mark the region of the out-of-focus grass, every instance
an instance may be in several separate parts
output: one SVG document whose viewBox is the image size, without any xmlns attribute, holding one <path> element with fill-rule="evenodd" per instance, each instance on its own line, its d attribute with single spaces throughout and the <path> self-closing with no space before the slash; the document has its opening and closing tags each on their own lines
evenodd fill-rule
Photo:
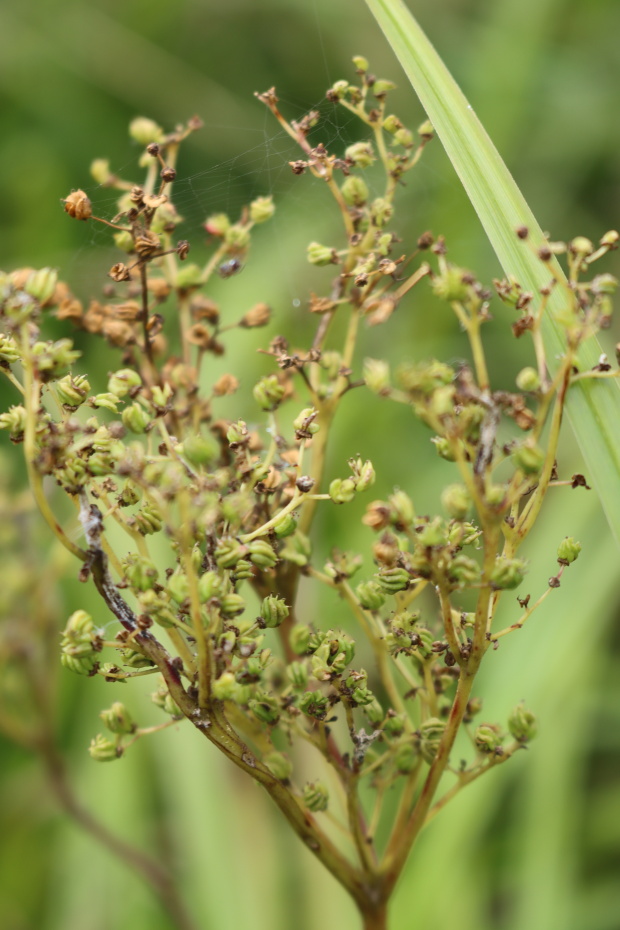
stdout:
<svg viewBox="0 0 620 930">
<path fill-rule="evenodd" d="M 367 54 L 375 71 L 400 83 L 393 109 L 415 125 L 424 117 L 381 36 L 360 2 L 164 3 L 29 3 L 0 7 L 0 203 L 0 266 L 56 264 L 84 296 L 98 292 L 114 253 L 104 251 L 108 236 L 66 219 L 58 202 L 72 187 L 86 186 L 103 208 L 114 211 L 105 192 L 95 190 L 86 169 L 93 156 L 110 155 L 113 170 L 134 167 L 125 124 L 139 112 L 169 125 L 198 111 L 207 124 L 182 153 L 178 189 L 191 238 L 200 242 L 199 223 L 210 210 L 235 209 L 254 194 L 273 190 L 279 207 L 273 224 L 258 231 L 250 261 L 240 277 L 218 283 L 218 298 L 235 314 L 260 299 L 272 302 L 277 316 L 270 330 L 240 334 L 222 365 L 243 368 L 245 389 L 269 363 L 253 351 L 277 332 L 300 335 L 306 293 L 321 286 L 303 258 L 307 240 L 336 241 L 337 229 L 311 178 L 291 178 L 284 163 L 293 156 L 251 93 L 276 83 L 288 113 L 316 104 L 331 81 L 351 76 L 350 55 Z M 616 609 L 616 555 L 592 492 L 557 490 L 530 547 L 532 592 L 541 590 L 554 570 L 554 547 L 565 534 L 580 537 L 585 549 L 544 613 L 490 655 L 481 685 L 485 719 L 501 718 L 522 698 L 540 717 L 540 737 L 523 756 L 471 787 L 427 829 L 396 894 L 393 926 L 459 927 L 481 930 L 615 930 L 620 902 L 613 876 L 620 843 L 613 814 L 620 808 L 618 724 L 618 642 L 609 633 Z M 620 28 L 620 8 L 611 0 L 502 0 L 487 6 L 464 0 L 435 1 L 422 0 L 411 6 L 460 81 L 543 226 L 559 238 L 581 233 L 594 237 L 617 224 L 620 186 L 616 37 Z M 129 688 L 71 679 L 64 673 L 59 735 L 78 794 L 124 835 L 149 848 L 163 836 L 179 863 L 187 899 L 205 930 L 232 930 L 243 923 L 263 930 L 315 930 L 328 924 L 354 930 L 358 920 L 342 892 L 292 836 L 258 788 L 237 776 L 196 734 L 181 726 L 157 736 L 113 766 L 95 766 L 84 749 L 99 727 L 97 712 L 116 698 L 134 702 Z M 0 744 L 0 908 L 9 930 L 164 929 L 171 926 L 137 880 L 57 813 L 32 758 L 3 740 Z M 408 413 L 352 394 L 330 457 L 330 475 L 336 475 L 354 451 L 372 458 L 378 471 L 377 498 L 397 483 L 409 490 L 421 511 L 434 511 L 451 466 L 436 459 L 425 431 Z M 426 228 L 447 234 L 453 260 L 476 269 L 487 280 L 500 271 L 440 146 L 431 146 L 402 196 L 401 231 L 406 247 Z M 387 326 L 365 335 L 360 354 L 455 358 L 467 353 L 451 315 L 416 291 Z M 488 331 L 493 376 L 509 389 L 527 348 L 508 339 L 509 312 L 500 306 Z M 321 545 L 362 546 L 370 572 L 369 539 L 354 523 L 339 531 L 344 508 L 321 512 Z M 87 587 L 68 581 L 58 625 L 79 605 L 100 616 L 99 602 Z M 325 141 L 353 131 L 346 118 L 327 119 Z M 135 706 L 140 721 L 159 720 L 145 689 Z M 306 607 L 331 612 L 334 624 L 344 622 L 340 606 L 327 597 Z M 578 455 L 568 440 L 561 464 L 566 474 L 581 470 Z M 99 360 L 102 378 L 115 361 L 112 354 Z"/>
</svg>

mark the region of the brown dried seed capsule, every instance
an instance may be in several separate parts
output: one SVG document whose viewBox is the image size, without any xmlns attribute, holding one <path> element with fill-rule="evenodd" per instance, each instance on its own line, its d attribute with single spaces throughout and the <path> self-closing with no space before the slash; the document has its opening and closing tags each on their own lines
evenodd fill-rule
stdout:
<svg viewBox="0 0 620 930">
<path fill-rule="evenodd" d="M 176 171 L 173 167 L 165 166 L 160 173 L 160 176 L 164 182 L 169 183 L 173 182 L 176 178 Z"/>
<path fill-rule="evenodd" d="M 219 306 L 213 300 L 201 295 L 196 295 L 192 300 L 190 304 L 190 308 L 193 319 L 196 321 L 206 320 L 213 323 L 218 323 L 220 315 Z"/>
<path fill-rule="evenodd" d="M 90 200 L 84 191 L 79 189 L 75 191 L 72 191 L 64 201 L 64 209 L 71 217 L 80 220 L 86 220 L 92 216 L 92 205 Z"/>
<path fill-rule="evenodd" d="M 247 312 L 241 320 L 239 325 L 244 328 L 254 328 L 264 326 L 269 322 L 271 314 L 271 308 L 265 303 L 258 303 Z"/>
<path fill-rule="evenodd" d="M 312 477 L 308 476 L 300 476 L 296 482 L 296 486 L 299 491 L 303 493 L 307 493 L 311 490 L 315 483 L 315 481 Z"/>
<path fill-rule="evenodd" d="M 112 266 L 108 274 L 115 282 L 121 282 L 131 280 L 131 276 L 129 270 L 125 264 L 120 262 Z"/>
<path fill-rule="evenodd" d="M 157 157 L 160 152 L 160 148 L 159 144 L 152 142 L 147 147 L 147 153 L 153 157 Z"/>
<path fill-rule="evenodd" d="M 239 386 L 239 382 L 237 378 L 231 374 L 223 374 L 213 386 L 213 392 L 215 396 L 224 396 L 229 395 L 235 392 Z"/>
<path fill-rule="evenodd" d="M 77 321 L 81 319 L 83 315 L 83 307 L 81 302 L 75 298 L 71 297 L 67 297 L 60 302 L 56 311 L 57 318 L 62 320 L 67 319 Z"/>
<path fill-rule="evenodd" d="M 176 251 L 178 256 L 181 261 L 185 260 L 189 252 L 190 248 L 190 243 L 186 240 L 182 240 L 177 243 Z"/>
<path fill-rule="evenodd" d="M 156 234 L 149 230 L 145 230 L 135 237 L 135 251 L 142 257 L 146 257 L 158 251 L 160 247 L 160 239 Z"/>
</svg>

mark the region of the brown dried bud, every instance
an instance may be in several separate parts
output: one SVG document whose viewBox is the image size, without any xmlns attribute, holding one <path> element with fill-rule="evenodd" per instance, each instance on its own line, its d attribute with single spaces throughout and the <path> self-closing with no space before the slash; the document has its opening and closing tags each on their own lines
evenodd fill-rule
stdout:
<svg viewBox="0 0 620 930">
<path fill-rule="evenodd" d="M 72 191 L 64 201 L 64 209 L 71 217 L 80 220 L 86 220 L 92 216 L 92 205 L 90 200 L 84 191 L 79 189 L 75 191 Z"/>
<path fill-rule="evenodd" d="M 264 326 L 269 322 L 271 314 L 271 308 L 265 303 L 258 303 L 247 312 L 241 320 L 239 325 L 244 328 L 254 328 Z"/>
<path fill-rule="evenodd" d="M 83 305 L 79 300 L 73 297 L 68 297 L 62 300 L 61 300 L 56 311 L 57 318 L 62 320 L 69 319 L 75 322 L 81 320 L 83 313 Z"/>
<path fill-rule="evenodd" d="M 238 379 L 231 374 L 223 374 L 213 386 L 213 392 L 215 396 L 224 396 L 232 394 L 238 389 L 239 383 Z"/>
<path fill-rule="evenodd" d="M 260 93 L 259 92 L 255 92 L 254 96 L 260 101 L 271 108 L 275 107 L 279 99 L 276 94 L 275 87 L 271 87 L 268 91 Z"/>
<path fill-rule="evenodd" d="M 160 147 L 158 143 L 152 142 L 147 146 L 146 151 L 153 157 L 157 157 L 160 152 Z"/>
<path fill-rule="evenodd" d="M 109 306 L 106 308 L 109 315 L 119 320 L 132 322 L 138 319 L 141 313 L 141 305 L 136 301 L 127 301 L 123 303 Z"/>
<path fill-rule="evenodd" d="M 106 319 L 106 310 L 99 302 L 92 300 L 86 312 L 83 317 L 83 326 L 88 332 L 95 333 L 101 332 L 104 323 Z"/>
<path fill-rule="evenodd" d="M 106 319 L 103 323 L 101 331 L 105 337 L 111 344 L 119 347 L 123 347 L 136 342 L 134 330 L 129 324 L 120 320 Z"/>
<path fill-rule="evenodd" d="M 317 313 L 322 314 L 334 310 L 337 306 L 337 302 L 327 297 L 319 297 L 315 294 L 311 292 L 308 308 L 311 313 Z"/>
<path fill-rule="evenodd" d="M 368 505 L 365 515 L 362 518 L 362 523 L 377 531 L 386 528 L 390 523 L 390 509 L 385 502 L 378 500 Z"/>
<path fill-rule="evenodd" d="M 131 280 L 131 275 L 127 266 L 124 263 L 120 262 L 112 266 L 108 274 L 114 281 L 118 283 Z"/>
<path fill-rule="evenodd" d="M 186 335 L 187 340 L 191 343 L 200 347 L 202 350 L 211 352 L 218 356 L 224 354 L 224 349 L 223 345 L 213 338 L 208 328 L 202 324 L 198 323 L 189 329 Z"/>
<path fill-rule="evenodd" d="M 157 277 L 147 278 L 147 289 L 157 301 L 164 301 L 169 295 L 171 291 L 171 285 L 163 278 Z"/>
<path fill-rule="evenodd" d="M 434 239 L 433 233 L 429 231 L 425 231 L 417 240 L 417 245 L 418 249 L 423 250 L 427 250 L 433 245 Z"/>
<path fill-rule="evenodd" d="M 176 170 L 169 166 L 165 166 L 160 173 L 160 176 L 165 183 L 172 183 L 176 178 Z"/>
<path fill-rule="evenodd" d="M 192 300 L 190 304 L 191 313 L 194 320 L 198 321 L 203 320 L 208 320 L 209 322 L 218 323 L 220 316 L 219 306 L 213 300 L 201 295 L 196 295 Z"/>
<path fill-rule="evenodd" d="M 143 188 L 138 185 L 134 185 L 131 189 L 129 193 L 129 199 L 135 204 L 141 204 L 145 193 Z"/>
<path fill-rule="evenodd" d="M 530 315 L 526 315 L 513 324 L 511 328 L 515 337 L 519 338 L 527 331 L 532 329 L 534 324 L 534 318 Z"/>
<path fill-rule="evenodd" d="M 303 174 L 308 166 L 308 162 L 301 160 L 297 160 L 293 161 L 290 161 L 289 164 L 292 170 L 295 175 L 299 175 Z"/>
</svg>

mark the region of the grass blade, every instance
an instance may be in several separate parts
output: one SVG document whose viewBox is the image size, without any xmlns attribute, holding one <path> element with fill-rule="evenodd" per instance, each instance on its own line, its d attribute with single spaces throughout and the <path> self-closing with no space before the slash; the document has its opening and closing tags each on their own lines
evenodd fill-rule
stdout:
<svg viewBox="0 0 620 930">
<path fill-rule="evenodd" d="M 401 0 L 365 0 L 383 31 L 429 117 L 463 185 L 505 273 L 516 277 L 526 290 L 535 291 L 548 282 L 548 273 L 532 253 L 515 236 L 516 226 L 528 226 L 533 243 L 544 241 L 543 233 L 510 173 L 470 105 L 426 36 Z M 620 387 L 615 380 L 584 379 L 579 381 L 569 392 L 566 411 L 586 464 L 587 476 L 597 491 L 616 542 L 620 545 L 620 434 L 616 426 L 620 421 Z M 556 287 L 544 325 L 544 335 L 550 360 L 563 352 L 563 331 L 553 318 L 553 309 L 558 310 L 565 298 Z M 598 342 L 592 338 L 579 352 L 580 369 L 585 370 L 597 365 L 602 350 Z"/>
</svg>

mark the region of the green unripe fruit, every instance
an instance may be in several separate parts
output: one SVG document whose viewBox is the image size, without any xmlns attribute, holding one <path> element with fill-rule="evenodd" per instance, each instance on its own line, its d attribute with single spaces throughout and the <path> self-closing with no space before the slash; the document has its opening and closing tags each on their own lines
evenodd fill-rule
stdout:
<svg viewBox="0 0 620 930">
<path fill-rule="evenodd" d="M 129 134 L 132 139 L 145 147 L 154 142 L 157 143 L 163 141 L 164 135 L 163 129 L 154 121 L 145 117 L 137 117 L 131 121 L 129 128 Z"/>
<path fill-rule="evenodd" d="M 329 708 L 329 702 L 327 697 L 316 691 L 306 692 L 300 698 L 299 706 L 302 712 L 308 716 L 316 719 L 323 720 Z"/>
<path fill-rule="evenodd" d="M 356 175 L 350 175 L 344 182 L 341 187 L 341 192 L 345 201 L 348 206 L 354 206 L 359 207 L 366 203 L 368 199 L 369 193 L 368 187 L 362 178 Z"/>
<path fill-rule="evenodd" d="M 297 527 L 297 521 L 291 512 L 287 514 L 284 514 L 277 518 L 273 525 L 273 532 L 277 538 L 284 538 L 294 533 Z"/>
<path fill-rule="evenodd" d="M 303 797 L 304 803 L 309 810 L 313 812 L 321 812 L 327 810 L 329 799 L 328 789 L 319 781 L 314 783 L 308 783 L 304 786 L 303 793 Z"/>
<path fill-rule="evenodd" d="M 511 734 L 518 742 L 524 743 L 532 739 L 536 736 L 538 727 L 535 715 L 526 709 L 521 702 L 512 712 L 508 719 L 508 727 Z"/>
<path fill-rule="evenodd" d="M 329 247 L 324 246 L 317 242 L 311 242 L 307 248 L 307 258 L 308 262 L 316 266 L 325 266 L 331 264 L 337 263 L 338 259 L 335 250 Z"/>
<path fill-rule="evenodd" d="M 250 218 L 253 223 L 258 224 L 262 223 L 268 220 L 274 215 L 275 209 L 275 205 L 271 196 L 261 196 L 252 201 L 249 208 Z"/>
<path fill-rule="evenodd" d="M 88 750 L 91 757 L 94 761 L 101 762 L 113 761 L 121 757 L 123 753 L 122 747 L 117 745 L 102 734 L 98 734 L 91 742 Z"/>
<path fill-rule="evenodd" d="M 273 568 L 278 563 L 278 556 L 273 547 L 265 540 L 258 539 L 249 543 L 247 546 L 249 557 L 252 563 L 262 570 Z"/>
<path fill-rule="evenodd" d="M 284 782 L 288 781 L 292 773 L 293 766 L 290 760 L 284 754 L 277 752 L 273 752 L 263 757 L 263 761 L 271 773 L 279 780 Z"/>
<path fill-rule="evenodd" d="M 545 454 L 543 450 L 535 444 L 525 443 L 513 451 L 512 459 L 516 467 L 520 469 L 527 475 L 534 475 L 540 473 L 545 461 Z"/>
<path fill-rule="evenodd" d="M 437 752 L 442 737 L 445 730 L 445 723 L 437 718 L 429 718 L 419 727 L 420 741 L 420 752 L 425 760 L 429 764 L 433 762 Z"/>
<path fill-rule="evenodd" d="M 232 672 L 224 672 L 212 683 L 212 694 L 215 699 L 223 701 L 232 699 L 237 691 L 238 685 Z"/>
<path fill-rule="evenodd" d="M 495 753 L 502 746 L 502 735 L 498 726 L 490 724 L 482 724 L 475 729 L 474 736 L 474 740 L 477 750 L 485 754 Z"/>
<path fill-rule="evenodd" d="M 270 695 L 264 692 L 260 692 L 257 696 L 249 701 L 248 705 L 253 714 L 263 723 L 272 725 L 278 722 L 280 714 L 279 706 L 277 700 Z"/>
<path fill-rule="evenodd" d="M 493 588 L 498 589 L 511 590 L 519 586 L 522 582 L 526 572 L 527 564 L 524 560 L 516 559 L 505 559 L 499 556 L 491 573 L 490 581 Z"/>
<path fill-rule="evenodd" d="M 541 382 L 538 372 L 533 367 L 524 367 L 518 374 L 516 380 L 516 384 L 520 391 L 533 392 L 539 390 Z"/>
<path fill-rule="evenodd" d="M 441 495 L 441 502 L 444 509 L 452 519 L 459 520 L 464 520 L 472 505 L 471 499 L 468 490 L 464 485 L 458 484 L 447 485 Z"/>
<path fill-rule="evenodd" d="M 381 569 L 376 577 L 379 585 L 384 592 L 388 594 L 393 594 L 407 589 L 411 581 L 411 577 L 407 569 L 400 567 Z"/>
<path fill-rule="evenodd" d="M 328 493 L 332 501 L 338 504 L 349 503 L 354 499 L 356 491 L 355 481 L 352 479 L 334 479 L 330 484 Z"/>
<path fill-rule="evenodd" d="M 232 618 L 244 612 L 246 606 L 245 601 L 241 596 L 235 593 L 229 593 L 220 598 L 220 611 L 222 615 L 227 618 Z"/>
<path fill-rule="evenodd" d="M 140 434 L 146 432 L 151 423 L 151 417 L 143 407 L 134 402 L 122 412 L 121 417 L 124 426 L 132 432 Z"/>
<path fill-rule="evenodd" d="M 196 466 L 207 465 L 214 462 L 218 457 L 220 451 L 218 443 L 210 433 L 208 436 L 194 434 L 186 437 L 183 442 L 181 447 L 178 451 L 192 464 Z"/>
<path fill-rule="evenodd" d="M 296 624 L 291 630 L 289 638 L 290 645 L 294 653 L 298 655 L 303 655 L 307 653 L 311 637 L 311 630 L 307 626 L 300 624 Z"/>
<path fill-rule="evenodd" d="M 132 719 L 126 707 L 121 702 L 114 702 L 111 707 L 100 712 L 99 716 L 108 730 L 116 734 L 128 734 L 133 733 L 136 729 L 136 724 Z"/>
<path fill-rule="evenodd" d="M 219 595 L 221 588 L 221 584 L 222 580 L 216 572 L 212 571 L 208 571 L 200 576 L 198 580 L 198 596 L 201 603 L 205 603 Z"/>
<path fill-rule="evenodd" d="M 261 379 L 253 388 L 253 395 L 256 401 L 263 410 L 268 411 L 272 411 L 276 409 L 284 397 L 285 389 L 284 385 L 279 382 L 276 375 L 271 375 Z"/>
<path fill-rule="evenodd" d="M 570 564 L 575 561 L 578 557 L 582 547 L 580 543 L 575 540 L 571 537 L 566 537 L 560 544 L 557 551 L 557 557 L 559 564 Z"/>
<path fill-rule="evenodd" d="M 275 596 L 271 595 L 263 600 L 261 608 L 261 616 L 266 626 L 270 628 L 278 627 L 289 615 L 289 609 L 284 600 Z"/>
<path fill-rule="evenodd" d="M 369 610 L 378 610 L 385 604 L 385 595 L 379 583 L 373 580 L 369 580 L 358 585 L 355 591 L 358 600 L 362 607 Z"/>
<path fill-rule="evenodd" d="M 412 742 L 405 742 L 398 747 L 394 758 L 395 765 L 398 772 L 402 774 L 408 774 L 413 771 L 419 760 L 419 754 L 415 746 Z"/>
<path fill-rule="evenodd" d="M 296 690 L 301 690 L 306 688 L 309 677 L 308 669 L 305 663 L 296 661 L 292 661 L 287 667 L 286 672 L 288 679 Z"/>
</svg>

